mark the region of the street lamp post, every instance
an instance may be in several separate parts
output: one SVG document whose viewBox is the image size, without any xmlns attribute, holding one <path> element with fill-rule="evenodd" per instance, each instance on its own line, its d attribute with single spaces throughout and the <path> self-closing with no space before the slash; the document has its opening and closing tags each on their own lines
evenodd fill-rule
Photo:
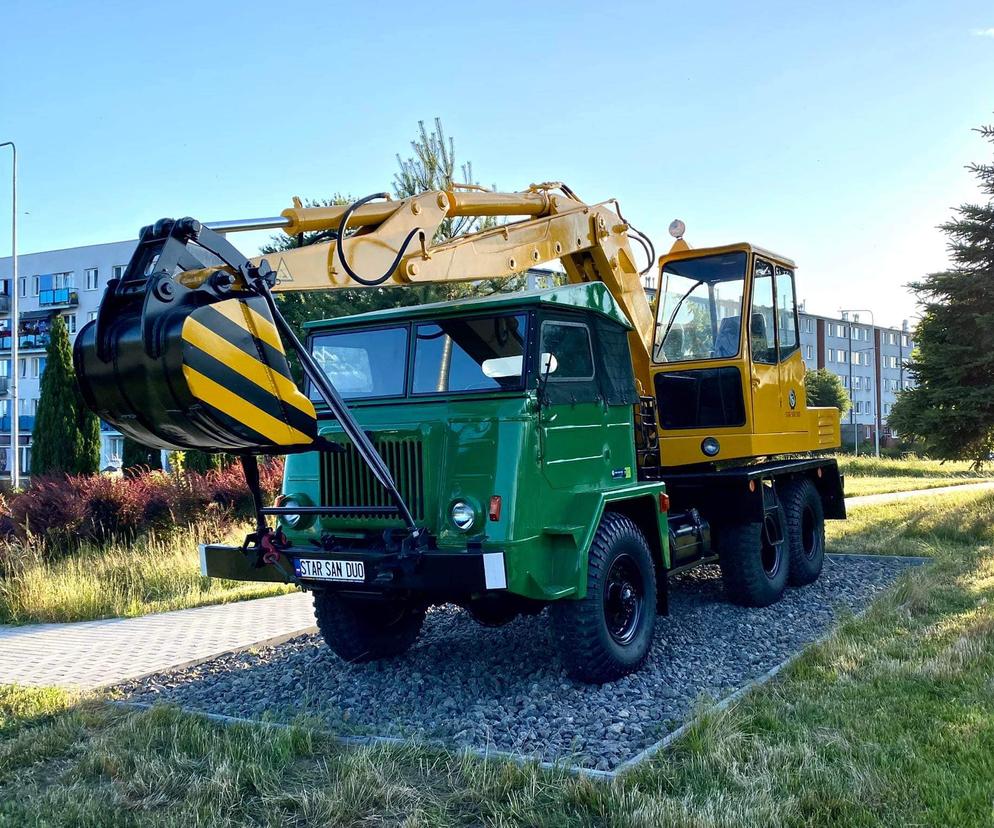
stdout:
<svg viewBox="0 0 994 828">
<path fill-rule="evenodd" d="M 870 403 L 873 408 L 875 456 L 879 458 L 880 454 L 879 441 L 879 434 L 881 423 L 879 407 L 875 402 L 875 395 L 879 389 L 875 388 L 877 381 L 875 372 L 873 373 L 874 379 L 870 395 Z M 871 340 L 876 343 L 876 328 L 873 310 L 865 309 L 851 309 L 839 310 L 845 320 L 849 314 L 853 314 L 854 323 L 858 323 L 860 312 L 869 314 L 871 322 Z M 852 344 L 852 322 L 849 326 L 850 395 L 852 395 L 852 361 L 853 357 Z M 872 347 L 867 349 L 861 349 L 861 352 L 872 352 L 876 349 Z M 858 437 L 854 437 L 854 444 L 858 446 Z M 854 432 L 858 431 L 858 427 L 854 425 Z M 874 368 L 878 367 L 874 363 Z"/>
<path fill-rule="evenodd" d="M 12 274 L 10 294 L 10 328 L 11 340 L 10 397 L 11 486 L 15 490 L 19 485 L 19 429 L 18 406 L 18 283 L 17 232 L 17 150 L 13 141 L 0 143 L 0 148 L 8 146 L 12 149 L 12 214 L 11 218 L 12 258 Z"/>
</svg>

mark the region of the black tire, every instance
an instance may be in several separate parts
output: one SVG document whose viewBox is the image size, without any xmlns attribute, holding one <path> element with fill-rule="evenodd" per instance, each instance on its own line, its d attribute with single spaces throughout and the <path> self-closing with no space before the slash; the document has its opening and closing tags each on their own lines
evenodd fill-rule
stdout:
<svg viewBox="0 0 994 828">
<path fill-rule="evenodd" d="M 786 516 L 786 542 L 789 552 L 789 563 L 788 582 L 793 586 L 803 586 L 813 583 L 819 576 L 824 565 L 825 542 L 824 514 L 822 500 L 814 483 L 809 479 L 793 480 L 779 489 L 780 500 Z"/>
<path fill-rule="evenodd" d="M 520 612 L 518 608 L 508 603 L 481 601 L 467 603 L 464 608 L 477 624 L 489 628 L 499 628 L 519 618 Z"/>
<path fill-rule="evenodd" d="M 766 542 L 761 523 L 726 524 L 718 533 L 718 546 L 719 562 L 726 591 L 733 602 L 746 606 L 763 607 L 773 604 L 782 597 L 786 586 L 789 567 L 787 544 L 771 545 Z"/>
<path fill-rule="evenodd" d="M 426 615 L 425 605 L 401 601 L 353 598 L 329 591 L 315 591 L 313 599 L 317 626 L 329 648 L 347 663 L 358 663 L 397 656 L 407 651 L 418 638 Z"/>
<path fill-rule="evenodd" d="M 581 600 L 564 599 L 553 603 L 550 612 L 553 634 L 568 673 L 573 678 L 583 682 L 599 684 L 617 679 L 638 669 L 644 662 L 651 646 L 656 617 L 656 581 L 651 552 L 643 533 L 631 519 L 620 514 L 606 513 L 601 521 L 588 554 L 587 595 Z"/>
</svg>

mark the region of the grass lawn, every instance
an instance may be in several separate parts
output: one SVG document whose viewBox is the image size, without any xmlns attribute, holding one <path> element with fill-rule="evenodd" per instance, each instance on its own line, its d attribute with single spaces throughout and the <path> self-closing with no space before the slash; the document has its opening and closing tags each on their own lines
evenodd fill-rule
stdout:
<svg viewBox="0 0 994 828">
<path fill-rule="evenodd" d="M 923 511 L 919 500 L 853 509 L 848 523 L 831 525 L 830 546 L 837 551 L 933 556 L 934 565 L 910 571 L 862 617 L 845 619 L 833 638 L 807 652 L 787 673 L 722 714 L 709 713 L 673 750 L 609 784 L 497 762 L 487 762 L 418 747 L 345 750 L 302 724 L 293 730 L 221 726 L 166 708 L 141 713 L 121 711 L 47 690 L 0 689 L 0 824 L 134 826 L 243 825 L 565 826 L 994 825 L 994 493 L 941 494 Z"/>
<path fill-rule="evenodd" d="M 261 597 L 289 591 L 290 587 L 201 578 L 197 544 L 208 540 L 219 541 L 216 527 L 202 526 L 166 537 L 146 536 L 130 544 L 115 544 L 103 549 L 85 545 L 71 555 L 49 562 L 36 558 L 29 560 L 0 580 L 0 623 L 61 622 L 120 616 L 136 616 L 154 612 Z M 246 527 L 237 527 L 228 533 L 227 542 L 240 543 Z"/>
<path fill-rule="evenodd" d="M 854 496 L 925 489 L 967 483 L 989 481 L 991 477 L 973 470 L 967 462 L 943 462 L 917 458 L 893 459 L 862 456 L 838 455 L 839 469 L 845 476 L 845 489 L 847 496 Z"/>
</svg>

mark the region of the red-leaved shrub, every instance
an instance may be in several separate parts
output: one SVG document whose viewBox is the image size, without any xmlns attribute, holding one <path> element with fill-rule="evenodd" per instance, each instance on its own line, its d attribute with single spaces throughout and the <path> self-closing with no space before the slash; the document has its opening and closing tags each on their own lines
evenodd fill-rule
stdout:
<svg viewBox="0 0 994 828">
<path fill-rule="evenodd" d="M 252 500 L 239 464 L 202 474 L 190 472 L 176 475 L 157 471 L 147 471 L 125 477 L 105 475 L 34 478 L 25 490 L 0 500 L 0 533 L 23 541 L 34 535 L 51 542 L 45 546 L 53 551 L 71 548 L 75 539 L 104 543 L 116 539 L 132 539 L 143 532 L 185 527 L 208 518 L 223 530 L 232 520 L 252 515 Z M 279 459 L 259 464 L 264 499 L 270 503 L 278 492 L 282 481 L 283 464 Z"/>
</svg>

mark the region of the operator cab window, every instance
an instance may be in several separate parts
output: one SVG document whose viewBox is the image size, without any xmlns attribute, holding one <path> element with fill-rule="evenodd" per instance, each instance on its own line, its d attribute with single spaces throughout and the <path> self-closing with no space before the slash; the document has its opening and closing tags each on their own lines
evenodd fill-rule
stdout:
<svg viewBox="0 0 994 828">
<path fill-rule="evenodd" d="M 753 362 L 772 365 L 777 363 L 775 306 L 774 297 L 774 272 L 773 265 L 767 261 L 757 257 L 755 261 L 752 304 L 749 338 Z"/>
<path fill-rule="evenodd" d="M 653 359 L 658 363 L 734 358 L 738 355 L 741 337 L 741 323 L 746 267 L 746 252 L 735 252 L 671 261 L 663 267 L 662 292 L 659 303 Z"/>
<path fill-rule="evenodd" d="M 798 335 L 794 278 L 793 270 L 777 265 L 775 269 L 778 329 L 780 360 L 784 360 L 800 348 Z"/>
</svg>

